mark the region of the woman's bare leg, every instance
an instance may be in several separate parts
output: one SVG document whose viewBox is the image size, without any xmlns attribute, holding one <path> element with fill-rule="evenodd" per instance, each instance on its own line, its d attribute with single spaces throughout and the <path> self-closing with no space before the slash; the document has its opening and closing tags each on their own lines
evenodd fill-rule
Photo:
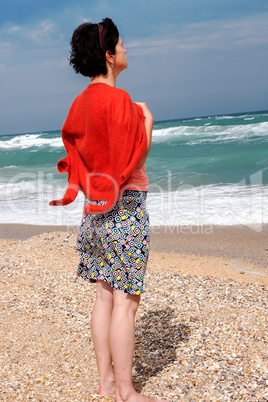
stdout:
<svg viewBox="0 0 268 402">
<path fill-rule="evenodd" d="M 135 338 L 135 316 L 141 296 L 129 295 L 120 290 L 114 290 L 113 294 L 114 298 L 114 302 L 110 330 L 110 346 L 114 367 L 116 383 L 116 402 L 150 402 L 157 400 L 143 395 L 139 395 L 134 389 L 132 379 L 132 368 Z"/>
<path fill-rule="evenodd" d="M 98 393 L 101 395 L 109 395 L 115 393 L 115 379 L 112 364 L 109 342 L 109 335 L 112 311 L 113 309 L 113 290 L 109 284 L 103 281 L 97 281 L 96 301 L 95 302 L 91 317 L 91 330 L 94 347 L 100 379 Z"/>
<path fill-rule="evenodd" d="M 120 290 L 114 290 L 113 296 L 114 298 L 114 302 L 110 330 L 110 347 L 113 361 L 116 380 L 116 388 L 117 400 L 121 401 L 120 396 L 127 395 L 134 390 L 132 382 L 132 365 L 134 349 L 135 335 L 135 316 L 140 298 L 139 296 L 129 295 Z"/>
</svg>

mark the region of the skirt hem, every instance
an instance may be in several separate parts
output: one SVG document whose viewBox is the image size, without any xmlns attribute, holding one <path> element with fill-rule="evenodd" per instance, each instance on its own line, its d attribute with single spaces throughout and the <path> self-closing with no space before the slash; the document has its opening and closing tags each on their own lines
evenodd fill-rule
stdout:
<svg viewBox="0 0 268 402">
<path fill-rule="evenodd" d="M 78 277 L 89 283 L 95 283 L 98 281 L 103 281 L 107 283 L 111 286 L 113 290 L 119 290 L 124 291 L 124 293 L 132 295 L 139 295 L 145 292 L 141 288 L 136 291 L 134 290 L 127 291 L 129 290 L 126 288 L 119 287 L 114 285 L 117 285 L 113 283 L 105 278 L 96 278 L 96 277 L 88 279 L 87 277 L 83 277 L 82 275 L 77 274 L 77 278 Z"/>
</svg>

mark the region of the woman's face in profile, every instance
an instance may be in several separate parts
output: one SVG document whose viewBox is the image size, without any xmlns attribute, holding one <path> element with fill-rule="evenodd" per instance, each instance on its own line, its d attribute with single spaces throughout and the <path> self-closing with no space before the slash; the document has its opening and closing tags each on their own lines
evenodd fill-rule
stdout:
<svg viewBox="0 0 268 402">
<path fill-rule="evenodd" d="M 126 56 L 126 52 L 127 52 L 123 45 L 123 42 L 120 36 L 119 37 L 115 50 L 116 52 L 114 58 L 114 68 L 117 68 L 119 71 L 120 72 L 127 68 L 128 66 L 127 58 Z"/>
</svg>

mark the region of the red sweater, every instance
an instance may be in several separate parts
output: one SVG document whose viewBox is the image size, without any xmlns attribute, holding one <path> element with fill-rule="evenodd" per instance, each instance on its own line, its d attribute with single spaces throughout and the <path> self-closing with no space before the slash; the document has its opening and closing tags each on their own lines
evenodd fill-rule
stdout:
<svg viewBox="0 0 268 402">
<path fill-rule="evenodd" d="M 103 200 L 108 202 L 103 206 L 88 204 L 85 209 L 85 214 L 101 213 L 110 209 L 114 206 L 132 173 L 136 168 L 146 150 L 147 139 L 142 108 L 132 102 L 130 96 L 124 91 L 102 83 L 96 83 L 88 86 L 75 100 L 72 105 L 62 130 L 62 138 L 68 156 L 59 161 L 57 165 L 59 172 L 68 172 L 68 188 L 63 198 L 59 200 L 52 200 L 49 205 L 66 205 L 74 201 L 79 190 L 83 191 L 86 197 L 92 200 Z"/>
</svg>

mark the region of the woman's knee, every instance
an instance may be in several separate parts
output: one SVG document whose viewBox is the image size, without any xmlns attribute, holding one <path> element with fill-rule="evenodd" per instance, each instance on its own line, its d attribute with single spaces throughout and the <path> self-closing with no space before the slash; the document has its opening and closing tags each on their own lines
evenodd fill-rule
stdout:
<svg viewBox="0 0 268 402">
<path fill-rule="evenodd" d="M 112 288 L 107 282 L 103 281 L 97 281 L 96 300 L 98 300 L 105 303 L 113 303 L 113 290 Z"/>
<path fill-rule="evenodd" d="M 135 315 L 137 311 L 140 300 L 140 296 L 138 295 L 132 295 L 125 293 L 121 290 L 114 290 L 113 296 L 114 302 L 114 308 L 127 310 L 129 312 Z"/>
</svg>

